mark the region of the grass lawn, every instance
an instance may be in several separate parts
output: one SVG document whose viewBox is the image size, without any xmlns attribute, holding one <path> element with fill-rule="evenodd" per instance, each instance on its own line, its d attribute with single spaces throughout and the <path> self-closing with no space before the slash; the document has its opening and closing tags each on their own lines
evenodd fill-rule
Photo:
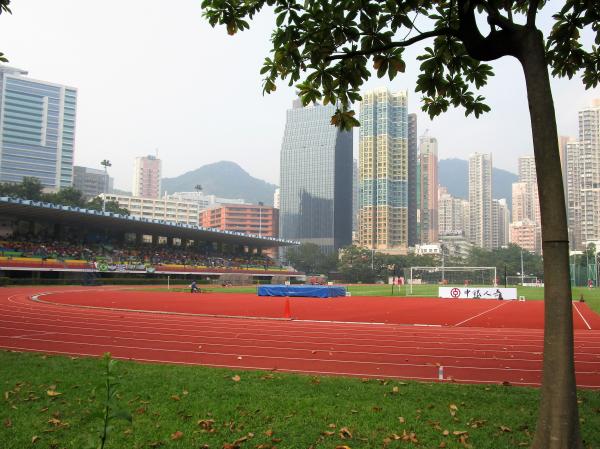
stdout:
<svg viewBox="0 0 600 449">
<path fill-rule="evenodd" d="M 132 413 L 134 422 L 117 421 L 108 441 L 107 448 L 211 448 L 215 449 L 332 448 L 343 445 L 352 448 L 400 448 L 404 447 L 498 449 L 529 446 L 534 427 L 539 394 L 537 389 L 506 386 L 477 386 L 370 380 L 281 374 L 274 372 L 250 372 L 208 368 L 119 362 L 116 367 L 119 384 L 118 404 Z M 0 383 L 4 394 L 0 410 L 0 445 L 3 449 L 42 448 L 83 448 L 101 421 L 92 417 L 103 405 L 103 365 L 100 359 L 62 357 L 0 351 Z M 600 396 L 597 392 L 580 390 L 578 394 L 585 449 L 600 447 Z"/>
</svg>

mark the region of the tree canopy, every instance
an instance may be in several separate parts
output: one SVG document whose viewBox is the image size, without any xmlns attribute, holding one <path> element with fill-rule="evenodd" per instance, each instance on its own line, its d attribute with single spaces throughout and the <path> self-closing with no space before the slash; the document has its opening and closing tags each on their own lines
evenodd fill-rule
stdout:
<svg viewBox="0 0 600 449">
<path fill-rule="evenodd" d="M 102 198 L 96 197 L 88 201 L 80 191 L 72 187 L 66 187 L 56 192 L 44 193 L 43 186 L 39 179 L 30 177 L 24 177 L 21 183 L 0 183 L 0 196 L 8 196 L 36 201 L 40 201 L 95 210 L 102 210 Z M 117 202 L 113 201 L 106 201 L 106 211 L 123 215 L 129 215 L 129 211 L 125 208 L 121 208 Z"/>
<path fill-rule="evenodd" d="M 262 67 L 264 93 L 273 93 L 279 80 L 287 80 L 290 86 L 295 85 L 304 105 L 317 101 L 339 105 L 331 122 L 346 129 L 359 124 L 351 105 L 361 99 L 360 88 L 374 71 L 379 78 L 386 76 L 391 80 L 406 69 L 405 47 L 429 39 L 433 40 L 419 57 L 420 69 L 416 90 L 423 95 L 423 109 L 433 118 L 451 107 L 463 107 L 466 115 L 478 115 L 489 110 L 484 97 L 475 93 L 493 74 L 491 66 L 482 62 L 505 56 L 523 57 L 518 39 L 535 29 L 536 14 L 547 2 L 543 0 L 437 0 L 373 1 L 351 0 L 313 1 L 276 0 L 203 0 L 204 14 L 211 25 L 224 24 L 231 35 L 250 27 L 249 20 L 265 7 L 272 7 L 276 16 L 276 26 L 271 36 L 272 48 Z M 546 41 L 547 61 L 555 76 L 571 78 L 579 72 L 586 87 L 596 86 L 600 81 L 600 26 L 600 2 L 568 0 L 554 16 L 554 26 Z M 581 41 L 584 29 L 596 32 L 595 45 L 586 49 Z M 480 29 L 479 15 L 487 19 L 489 33 L 485 36 Z"/>
</svg>

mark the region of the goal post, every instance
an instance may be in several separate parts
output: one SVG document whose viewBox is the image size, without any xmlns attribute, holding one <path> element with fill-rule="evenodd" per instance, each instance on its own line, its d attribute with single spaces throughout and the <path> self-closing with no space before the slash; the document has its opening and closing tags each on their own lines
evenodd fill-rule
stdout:
<svg viewBox="0 0 600 449">
<path fill-rule="evenodd" d="M 473 267 L 451 266 L 415 266 L 409 268 L 407 275 L 406 289 L 407 295 L 430 296 L 438 296 L 438 287 L 443 286 L 481 286 L 492 287 L 497 286 L 497 267 Z"/>
</svg>

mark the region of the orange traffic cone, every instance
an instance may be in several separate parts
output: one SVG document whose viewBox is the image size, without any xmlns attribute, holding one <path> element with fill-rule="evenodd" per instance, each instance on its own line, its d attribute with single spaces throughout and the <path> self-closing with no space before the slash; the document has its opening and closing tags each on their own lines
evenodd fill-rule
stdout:
<svg viewBox="0 0 600 449">
<path fill-rule="evenodd" d="M 286 318 L 290 319 L 291 317 L 290 302 L 288 297 L 286 297 L 284 312 L 284 318 Z"/>
</svg>

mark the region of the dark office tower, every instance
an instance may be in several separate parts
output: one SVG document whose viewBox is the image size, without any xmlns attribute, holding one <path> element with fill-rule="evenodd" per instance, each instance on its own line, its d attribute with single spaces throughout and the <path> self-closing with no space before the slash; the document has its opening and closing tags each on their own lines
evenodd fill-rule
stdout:
<svg viewBox="0 0 600 449">
<path fill-rule="evenodd" d="M 408 116 L 408 245 L 412 247 L 419 243 L 418 237 L 419 233 L 417 226 L 417 210 L 419 209 L 417 192 L 419 179 L 417 175 L 418 144 L 417 129 L 417 114 L 411 112 Z"/>
<path fill-rule="evenodd" d="M 325 251 L 329 252 L 351 244 L 352 228 L 352 192 L 353 158 L 352 133 L 341 131 L 330 124 L 331 118 L 337 108 L 331 105 L 324 106 L 318 105 L 303 107 L 295 102 L 294 108 L 287 111 L 287 118 L 281 152 L 280 171 L 280 238 L 317 244 Z"/>
</svg>

